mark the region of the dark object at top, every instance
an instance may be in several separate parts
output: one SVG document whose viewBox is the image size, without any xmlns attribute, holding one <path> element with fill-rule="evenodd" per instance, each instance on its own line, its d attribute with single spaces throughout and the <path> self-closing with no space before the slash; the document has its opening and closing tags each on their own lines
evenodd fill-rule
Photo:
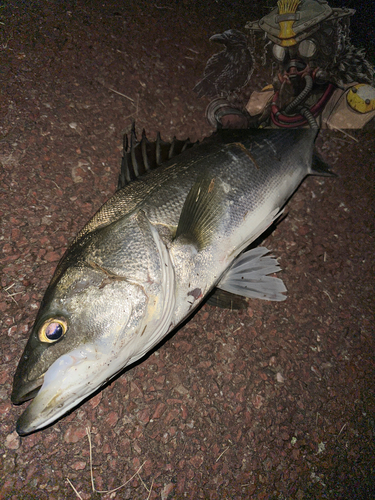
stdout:
<svg viewBox="0 0 375 500">
<path fill-rule="evenodd" d="M 252 31 L 264 31 L 269 39 L 275 43 L 283 47 L 289 47 L 297 44 L 306 39 L 321 28 L 322 23 L 331 22 L 336 23 L 342 19 L 352 16 L 355 12 L 355 9 L 342 8 L 331 8 L 326 0 L 279 0 L 278 5 L 267 15 L 258 21 L 250 22 L 246 23 L 246 28 Z"/>
<path fill-rule="evenodd" d="M 194 87 L 194 91 L 201 97 L 206 96 L 210 97 L 221 96 L 227 96 L 245 87 L 249 80 L 253 71 L 253 59 L 249 48 L 248 48 L 246 35 L 239 31 L 234 29 L 230 29 L 221 34 L 217 34 L 211 37 L 210 40 L 224 44 L 226 48 L 221 52 L 213 55 L 208 61 L 205 68 L 203 79 Z"/>
</svg>

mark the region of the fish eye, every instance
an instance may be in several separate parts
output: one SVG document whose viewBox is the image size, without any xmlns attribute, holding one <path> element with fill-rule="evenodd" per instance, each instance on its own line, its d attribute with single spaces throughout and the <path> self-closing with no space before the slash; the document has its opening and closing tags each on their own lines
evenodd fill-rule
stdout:
<svg viewBox="0 0 375 500">
<path fill-rule="evenodd" d="M 40 341 L 45 342 L 51 343 L 55 342 L 61 338 L 65 334 L 67 330 L 67 323 L 65 319 L 55 318 L 50 318 L 43 324 L 39 331 L 38 335 Z"/>
</svg>

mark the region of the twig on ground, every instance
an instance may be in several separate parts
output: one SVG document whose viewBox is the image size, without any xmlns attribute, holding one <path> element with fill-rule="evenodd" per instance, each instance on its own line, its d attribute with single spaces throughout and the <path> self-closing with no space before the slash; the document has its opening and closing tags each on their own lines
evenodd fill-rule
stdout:
<svg viewBox="0 0 375 500">
<path fill-rule="evenodd" d="M 148 500 L 149 500 L 152 490 L 154 481 L 153 477 L 152 480 L 149 492 L 147 499 Z"/>
<path fill-rule="evenodd" d="M 336 127 L 332 125 L 330 125 L 331 128 L 335 130 L 340 132 L 347 137 L 351 138 L 353 140 L 358 143 L 359 141 L 359 140 L 344 130 L 338 127 Z"/>
<path fill-rule="evenodd" d="M 133 103 L 134 103 L 134 99 L 133 99 L 118 91 L 116 91 L 116 90 L 109 87 L 107 87 L 109 90 L 123 97 L 124 97 L 129 100 Z"/>
<path fill-rule="evenodd" d="M 331 303 L 333 303 L 333 301 L 330 296 L 328 292 L 325 290 L 323 290 L 323 294 L 324 292 L 328 297 Z"/>
<path fill-rule="evenodd" d="M 228 447 L 224 449 L 224 451 L 220 454 L 216 460 L 217 463 L 218 461 L 229 448 L 229 445 Z"/>
<path fill-rule="evenodd" d="M 76 493 L 77 497 L 81 500 L 83 500 L 81 496 L 72 483 L 69 479 L 70 478 L 66 478 L 67 481 L 72 488 L 75 493 Z"/>
<path fill-rule="evenodd" d="M 135 118 L 134 119 L 138 117 L 139 107 L 139 95 L 138 93 L 136 105 L 136 109 L 135 113 L 133 113 L 127 116 L 123 119 L 124 121 L 127 120 L 127 119 L 135 116 Z M 135 105 L 134 102 L 133 104 Z"/>
<path fill-rule="evenodd" d="M 342 427 L 339 433 L 340 434 L 338 434 L 336 439 L 338 439 L 341 434 L 347 425 L 347 423 L 345 423 Z"/>
<path fill-rule="evenodd" d="M 117 491 L 125 486 L 137 476 L 143 467 L 146 462 L 145 460 L 142 464 L 130 479 L 129 479 L 124 483 L 116 488 L 115 488 L 111 490 L 97 490 L 95 487 L 94 479 L 93 475 L 92 458 L 92 446 L 90 429 L 86 427 L 86 431 L 89 443 L 90 459 L 90 469 L 92 489 L 94 493 L 110 493 L 110 494 Z M 142 480 L 141 481 L 146 490 L 149 491 Z M 150 492 L 151 494 L 152 484 L 151 486 Z M 153 485 L 153 480 L 152 483 Z"/>
<path fill-rule="evenodd" d="M 15 283 L 12 283 L 12 284 L 6 287 L 3 287 L 3 289 L 6 293 L 16 304 L 18 307 L 18 303 L 14 298 L 14 296 L 19 294 L 23 294 L 25 292 L 20 292 L 10 293 L 7 291 L 15 285 Z"/>
</svg>

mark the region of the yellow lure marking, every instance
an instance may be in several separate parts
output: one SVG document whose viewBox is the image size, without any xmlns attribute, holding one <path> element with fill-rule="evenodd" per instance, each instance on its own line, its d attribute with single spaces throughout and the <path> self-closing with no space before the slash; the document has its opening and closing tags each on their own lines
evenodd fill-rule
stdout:
<svg viewBox="0 0 375 500">
<path fill-rule="evenodd" d="M 364 114 L 369 112 L 375 110 L 375 89 L 371 86 L 367 84 L 357 84 L 348 91 L 347 97 L 347 101 L 350 107 L 359 113 Z"/>
<path fill-rule="evenodd" d="M 281 45 L 284 47 L 292 46 L 297 43 L 294 37 L 296 34 L 293 29 L 293 25 L 296 19 L 289 20 L 279 21 L 280 31 L 278 36 L 281 40 Z M 278 0 L 279 15 L 291 14 L 295 14 L 299 5 L 301 2 L 301 0 Z"/>
</svg>

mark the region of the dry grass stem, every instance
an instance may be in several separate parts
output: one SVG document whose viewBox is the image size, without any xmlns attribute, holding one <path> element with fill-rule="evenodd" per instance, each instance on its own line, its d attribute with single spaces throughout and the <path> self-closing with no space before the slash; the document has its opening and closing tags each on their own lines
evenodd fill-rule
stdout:
<svg viewBox="0 0 375 500">
<path fill-rule="evenodd" d="M 133 105 L 137 107 L 136 108 L 135 114 L 133 113 L 129 115 L 124 118 L 124 121 L 128 119 L 129 118 L 136 117 L 134 118 L 135 120 L 138 116 L 139 108 L 139 95 L 137 95 L 137 101 L 135 105 L 133 101 Z"/>
<path fill-rule="evenodd" d="M 109 87 L 107 87 L 108 89 L 109 90 L 123 97 L 124 97 L 129 100 L 133 103 L 135 102 L 134 99 L 133 99 L 118 91 L 116 91 L 116 90 Z"/>
<path fill-rule="evenodd" d="M 51 180 L 52 184 L 53 183 L 60 191 L 61 189 L 55 181 Z"/>
<path fill-rule="evenodd" d="M 3 287 L 3 289 L 6 293 L 15 303 L 18 307 L 18 303 L 14 298 L 15 294 L 16 295 L 24 293 L 22 292 L 9 293 L 9 291 L 15 284 L 16 283 L 12 283 L 12 284 L 6 287 Z"/>
<path fill-rule="evenodd" d="M 149 492 L 151 490 L 149 490 L 144 482 L 141 477 L 139 473 L 137 472 L 138 477 L 145 489 Z"/>
<path fill-rule="evenodd" d="M 224 454 L 229 448 L 229 445 L 228 447 L 224 449 L 224 451 L 220 454 L 216 460 L 217 463 L 218 461 Z"/>
<path fill-rule="evenodd" d="M 83 500 L 79 493 L 76 489 L 72 483 L 69 479 L 70 478 L 66 478 L 67 481 L 72 488 L 75 493 L 76 493 L 77 497 L 81 500 Z"/>
<path fill-rule="evenodd" d="M 338 434 L 336 439 L 338 439 L 338 438 L 341 434 L 347 425 L 347 423 L 345 423 L 341 429 L 339 433 L 340 434 Z"/>
<path fill-rule="evenodd" d="M 330 296 L 328 292 L 325 290 L 322 291 L 328 296 L 328 297 L 331 303 L 333 303 L 333 301 Z"/>
<path fill-rule="evenodd" d="M 154 4 L 154 6 L 156 9 L 163 10 L 174 10 L 174 8 L 165 6 L 159 6 L 156 4 Z"/>
<path fill-rule="evenodd" d="M 154 481 L 153 477 L 152 480 L 148 496 L 147 495 L 147 500 L 149 500 L 152 490 Z"/>
<path fill-rule="evenodd" d="M 347 137 L 353 140 L 358 143 L 359 142 L 358 139 L 353 136 L 346 131 L 337 127 L 330 125 L 331 128 L 340 132 Z"/>
<path fill-rule="evenodd" d="M 143 467 L 146 461 L 145 460 L 142 464 L 130 479 L 129 479 L 124 483 L 116 488 L 115 488 L 111 490 L 97 490 L 95 487 L 94 479 L 93 475 L 92 458 L 92 445 L 90 428 L 86 427 L 86 431 L 89 443 L 90 459 L 90 470 L 92 489 L 94 493 L 113 493 L 117 491 L 125 486 L 134 479 L 138 474 L 140 478 L 139 473 Z M 148 492 L 149 491 L 142 480 L 141 478 L 141 482 Z M 152 486 L 151 484 L 151 488 L 152 490 Z"/>
</svg>

